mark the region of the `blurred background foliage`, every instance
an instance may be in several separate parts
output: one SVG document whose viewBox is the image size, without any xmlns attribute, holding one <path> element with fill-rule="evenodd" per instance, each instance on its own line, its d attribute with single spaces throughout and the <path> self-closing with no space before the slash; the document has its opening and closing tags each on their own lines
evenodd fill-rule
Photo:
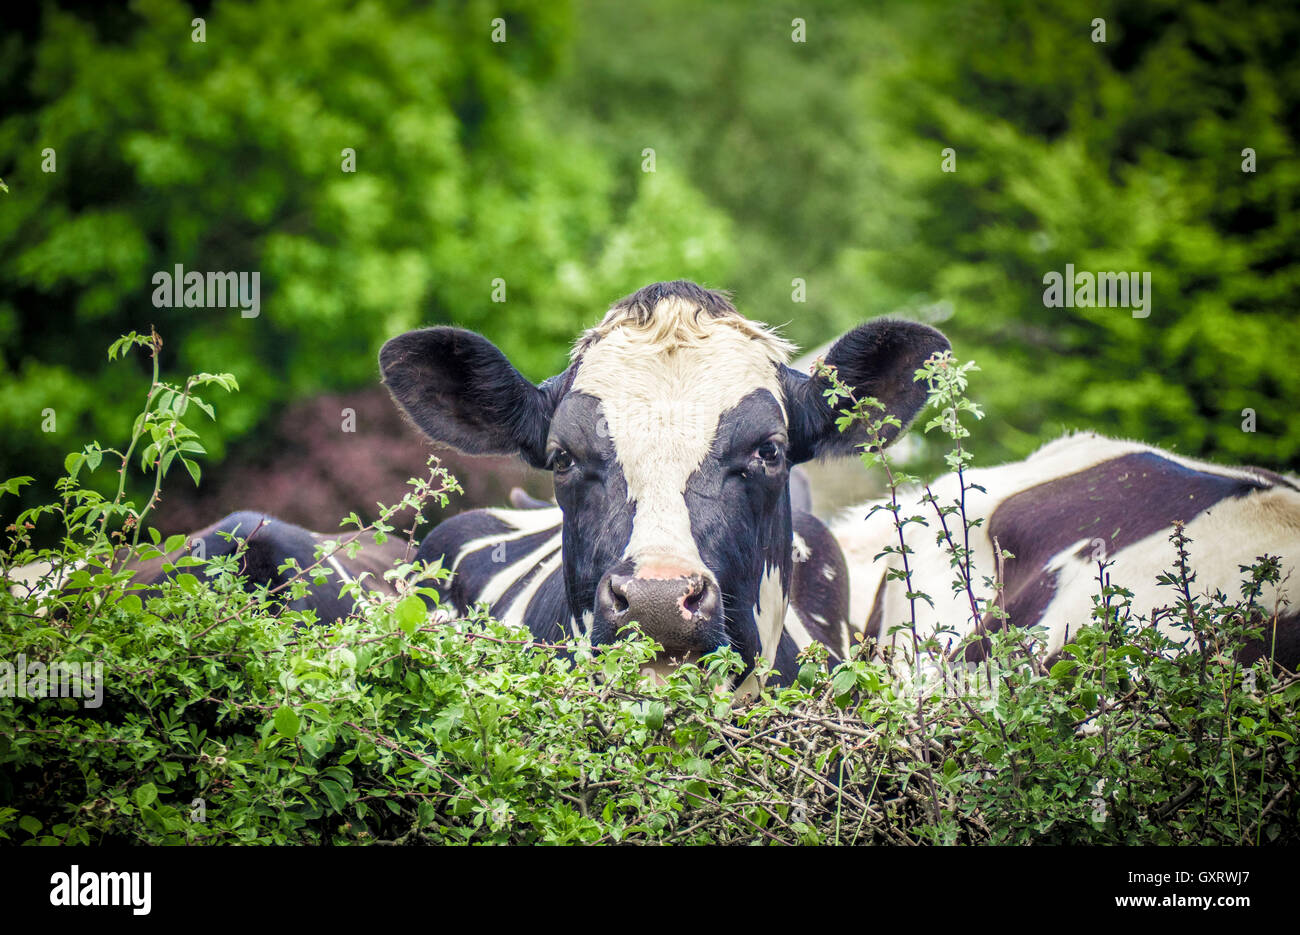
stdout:
<svg viewBox="0 0 1300 935">
<path fill-rule="evenodd" d="M 376 435 L 406 431 L 386 422 L 296 451 L 290 413 L 314 412 L 309 400 L 374 400 L 379 344 L 407 328 L 448 321 L 486 333 L 535 381 L 562 369 L 570 341 L 613 300 L 655 279 L 687 278 L 734 290 L 741 310 L 814 347 L 864 319 L 887 313 L 935 322 L 982 371 L 974 390 L 989 414 L 973 441 L 982 463 L 1022 456 L 1071 427 L 1128 435 L 1194 455 L 1295 471 L 1300 464 L 1300 329 L 1296 321 L 1300 7 L 1232 2 L 1016 2 L 750 3 L 739 0 L 626 2 L 221 2 L 45 3 L 0 17 L 0 252 L 0 476 L 36 474 L 46 495 L 68 449 L 124 439 L 143 396 L 145 365 L 108 364 L 103 350 L 118 333 L 155 325 L 165 338 L 164 369 L 173 376 L 201 370 L 234 372 L 243 390 L 217 402 L 219 421 L 206 432 L 205 488 L 241 478 L 172 522 L 253 504 L 328 529 L 335 517 L 298 515 L 286 504 L 246 502 L 264 485 L 239 472 L 274 444 L 276 472 L 310 458 L 359 477 Z M 261 271 L 261 316 L 244 320 L 237 309 L 153 308 L 151 276 L 179 264 L 187 270 Z M 1080 270 L 1151 271 L 1151 317 L 1135 320 L 1126 308 L 1044 308 L 1042 276 L 1070 263 Z M 338 516 L 381 497 L 368 487 L 338 494 Z M 191 42 L 193 16 L 205 17 L 206 42 Z M 41 172 L 43 148 L 56 150 L 57 172 Z M 505 19 L 507 42 L 491 42 L 494 17 Z M 1244 148 L 1256 150 L 1258 172 L 1242 172 Z M 1243 408 L 1257 411 L 1257 432 L 1242 431 Z M 956 172 L 941 172 L 944 147 L 956 150 Z M 56 410 L 56 432 L 40 431 L 44 409 Z M 806 42 L 791 41 L 796 16 L 806 21 Z M 806 302 L 792 301 L 793 279 L 806 281 Z M 1091 41 L 1096 17 L 1105 18 L 1106 42 Z M 505 280 L 506 302 L 492 302 L 493 280 Z M 419 472 L 415 448 L 396 473 Z M 340 170 L 350 146 L 357 172 Z M 195 498 L 174 482 L 168 496 Z"/>
</svg>

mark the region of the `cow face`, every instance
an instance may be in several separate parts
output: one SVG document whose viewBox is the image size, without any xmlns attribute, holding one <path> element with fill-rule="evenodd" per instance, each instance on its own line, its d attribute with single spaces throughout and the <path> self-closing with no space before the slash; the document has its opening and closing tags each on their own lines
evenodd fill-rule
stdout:
<svg viewBox="0 0 1300 935">
<path fill-rule="evenodd" d="M 764 327 L 740 317 L 725 295 L 683 281 L 651 285 L 614 305 L 601 324 L 577 342 L 569 368 L 537 387 L 525 380 L 490 342 L 470 332 L 452 328 L 421 329 L 390 340 L 379 354 L 384 381 L 401 407 L 428 436 L 470 454 L 518 453 L 530 464 L 553 471 L 557 501 L 563 511 L 563 570 L 570 610 L 597 644 L 612 642 L 633 621 L 664 647 L 666 662 L 690 659 L 727 644 L 751 666 L 759 655 L 774 659 L 786 611 L 791 568 L 790 466 L 815 456 L 851 452 L 862 436 L 838 433 L 823 382 L 785 366 L 792 347 Z M 840 339 L 825 357 L 857 393 L 876 397 L 905 424 L 922 408 L 926 392 L 911 377 L 925 359 L 949 345 L 939 332 L 916 323 L 882 320 L 861 326 Z"/>
</svg>

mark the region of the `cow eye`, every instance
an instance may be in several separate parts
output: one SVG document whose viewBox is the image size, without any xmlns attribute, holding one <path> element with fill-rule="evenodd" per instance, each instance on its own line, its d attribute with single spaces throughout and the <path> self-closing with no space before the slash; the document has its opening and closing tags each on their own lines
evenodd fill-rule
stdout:
<svg viewBox="0 0 1300 935">
<path fill-rule="evenodd" d="M 758 445 L 750 455 L 748 466 L 743 473 L 747 476 L 755 476 L 770 475 L 780 469 L 782 461 L 783 450 L 781 445 L 775 440 L 769 439 Z"/>
<path fill-rule="evenodd" d="M 551 470 L 557 473 L 563 473 L 571 469 L 574 465 L 574 459 L 567 451 L 560 449 L 555 452 L 552 456 L 550 466 Z"/>
<path fill-rule="evenodd" d="M 755 452 L 755 456 L 769 463 L 776 461 L 780 455 L 780 450 L 775 442 L 768 440 L 759 445 Z"/>
</svg>

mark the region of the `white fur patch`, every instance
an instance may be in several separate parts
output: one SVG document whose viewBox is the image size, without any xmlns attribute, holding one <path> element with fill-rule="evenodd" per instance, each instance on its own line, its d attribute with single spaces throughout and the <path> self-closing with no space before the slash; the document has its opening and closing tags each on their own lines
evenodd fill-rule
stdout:
<svg viewBox="0 0 1300 935">
<path fill-rule="evenodd" d="M 339 561 L 335 555 L 331 554 L 326 557 L 326 561 L 334 570 L 338 575 L 341 582 L 350 582 L 354 580 L 353 576 L 349 573 Z"/>
<path fill-rule="evenodd" d="M 793 533 L 792 548 L 792 558 L 795 563 L 802 563 L 807 561 L 812 555 L 812 551 L 803 538 L 797 532 Z"/>
<path fill-rule="evenodd" d="M 507 531 L 488 535 L 464 542 L 460 547 L 450 569 L 454 572 L 463 558 L 472 553 L 482 549 L 515 540 L 560 525 L 563 520 L 562 510 L 555 508 L 516 510 L 490 509 L 486 511 L 489 515 L 510 527 Z"/>
<path fill-rule="evenodd" d="M 5 571 L 11 583 L 10 592 L 14 597 L 24 599 L 30 596 L 41 596 L 56 592 L 66 584 L 68 576 L 87 565 L 84 559 L 57 567 L 48 561 L 39 561 L 19 566 L 12 566 Z M 43 617 L 49 612 L 49 604 L 39 608 L 38 614 Z"/>
<path fill-rule="evenodd" d="M 787 617 L 788 597 L 782 585 L 779 568 L 770 567 L 765 572 L 760 582 L 758 593 L 758 601 L 753 610 L 754 619 L 759 631 L 762 656 L 770 662 L 774 661 Z"/>
<path fill-rule="evenodd" d="M 795 609 L 792 605 L 787 608 L 784 624 L 784 630 L 789 633 L 800 651 L 804 649 L 813 642 L 813 638 L 807 630 Z"/>
<path fill-rule="evenodd" d="M 477 600 L 485 602 L 490 606 L 494 606 L 511 586 L 530 570 L 541 564 L 547 556 L 561 548 L 562 534 L 557 530 L 554 536 L 550 537 L 537 548 L 520 559 L 500 566 L 500 570 L 490 579 L 480 591 Z"/>
<path fill-rule="evenodd" d="M 1186 527 L 1197 595 L 1218 588 L 1231 597 L 1239 595 L 1240 565 L 1251 565 L 1263 552 L 1283 556 L 1283 575 L 1300 561 L 1300 493 L 1278 486 L 1240 498 L 1226 499 L 1196 515 Z M 1242 479 L 1260 479 L 1249 471 L 1192 460 L 1144 444 L 1081 433 L 1051 442 L 1023 461 L 967 472 L 967 483 L 983 486 L 987 492 L 967 491 L 967 517 L 985 519 L 971 534 L 973 585 L 978 599 L 994 596 L 982 581 L 995 575 L 993 545 L 987 534 L 988 520 L 1002 502 L 1023 491 L 1131 453 L 1149 452 L 1193 470 Z M 967 593 L 951 589 L 953 574 L 948 554 L 933 541 L 937 524 L 933 506 L 920 500 L 923 491 L 899 492 L 903 516 L 924 515 L 929 526 L 906 526 L 913 590 L 930 594 L 934 607 L 919 599 L 915 604 L 919 637 L 946 631 L 954 643 L 974 629 Z M 849 563 L 852 625 L 862 629 L 870 613 L 885 566 L 896 567 L 896 553 L 872 560 L 887 545 L 897 546 L 897 533 L 889 510 L 878 510 L 865 520 L 873 502 L 843 512 L 830 526 Z M 1046 652 L 1055 652 L 1081 626 L 1091 622 L 1092 596 L 1097 593 L 1096 563 L 1075 554 L 1092 540 L 1080 540 L 1045 562 L 1045 571 L 1056 573 L 1056 589 L 1040 623 L 1048 627 Z M 1156 575 L 1172 569 L 1176 554 L 1168 539 L 1171 529 L 1163 529 L 1111 555 L 1110 581 L 1134 591 L 1132 612 L 1148 617 L 1153 609 L 1173 603 L 1172 590 L 1155 584 Z M 888 581 L 882 607 L 882 642 L 889 643 L 888 629 L 910 619 L 902 581 Z M 941 505 L 950 503 L 958 492 L 957 476 L 949 473 L 930 485 Z M 1271 609 L 1277 600 L 1295 600 L 1296 578 L 1281 589 L 1271 588 L 1261 595 L 1261 605 Z M 1160 626 L 1170 637 L 1181 638 L 1166 620 Z M 908 641 L 899 638 L 896 644 L 906 650 Z"/>
<path fill-rule="evenodd" d="M 559 568 L 562 560 L 562 553 L 557 552 L 553 557 L 544 562 L 525 588 L 516 596 L 505 615 L 500 618 L 501 622 L 514 627 L 525 628 L 525 616 L 529 606 L 537 592 L 549 576 Z"/>
<path fill-rule="evenodd" d="M 683 565 L 686 572 L 707 572 L 692 535 L 684 494 L 688 479 L 709 454 L 721 415 L 756 389 L 767 389 L 782 407 L 783 399 L 776 364 L 784 362 L 784 350 L 737 326 L 731 319 L 713 319 L 698 315 L 698 309 L 679 299 L 667 299 L 659 303 L 649 325 L 642 328 L 630 323 L 614 327 L 585 349 L 572 388 L 600 399 L 606 426 L 627 484 L 629 500 L 637 503 L 632 532 L 625 554 L 638 566 L 649 561 L 667 561 Z"/>
</svg>

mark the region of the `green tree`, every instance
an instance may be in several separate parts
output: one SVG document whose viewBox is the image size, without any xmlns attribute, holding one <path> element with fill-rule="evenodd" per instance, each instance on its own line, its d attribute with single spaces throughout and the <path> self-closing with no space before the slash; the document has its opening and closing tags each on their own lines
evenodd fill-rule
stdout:
<svg viewBox="0 0 1300 935">
<path fill-rule="evenodd" d="M 738 2 L 698 5 L 668 0 L 650 7 L 586 3 L 578 22 L 580 55 L 566 73 L 575 112 L 596 114 L 608 143 L 634 136 L 686 167 L 691 182 L 733 218 L 737 234 L 736 287 L 748 313 L 788 325 L 794 339 L 813 345 L 874 314 L 903 314 L 937 323 L 986 370 L 981 390 L 990 418 L 974 429 L 982 459 L 1018 458 L 1068 428 L 1091 428 L 1175 447 L 1188 453 L 1294 469 L 1300 462 L 1300 371 L 1289 363 L 1300 350 L 1295 318 L 1300 170 L 1295 163 L 1300 12 L 1243 3 L 1058 3 L 1030 6 L 1001 0 L 765 7 Z M 1079 270 L 1151 272 L 1151 316 L 1135 319 L 1127 308 L 1045 308 L 1043 276 L 1070 263 Z M 793 277 L 807 280 L 807 303 L 791 302 Z M 1246 407 L 1257 413 L 1257 432 L 1241 431 Z M 1257 172 L 1242 172 L 1245 148 L 1257 154 Z M 943 172 L 944 149 L 955 150 L 955 172 Z M 1105 20 L 1106 42 L 1093 42 L 1096 18 Z M 794 18 L 804 18 L 803 42 L 795 41 Z"/>
<path fill-rule="evenodd" d="M 237 374 L 242 392 L 223 402 L 221 420 L 205 436 L 216 459 L 292 397 L 375 382 L 377 349 L 386 338 L 421 324 L 453 322 L 488 333 L 530 377 L 540 379 L 563 367 L 569 342 L 616 297 L 656 277 L 726 280 L 731 266 L 727 220 L 692 190 L 680 168 L 642 173 L 638 148 L 604 149 L 545 117 L 537 96 L 572 36 L 571 11 L 556 3 L 338 4 L 309 0 L 287 9 L 273 2 L 222 3 L 207 14 L 202 42 L 193 41 L 192 10 L 172 0 L 151 0 L 86 18 L 48 6 L 33 44 L 14 32 L 4 38 L 3 95 L 15 104 L 0 124 L 0 173 L 11 187 L 0 211 L 0 429 L 6 437 L 0 471 L 53 477 L 65 451 L 91 438 L 121 438 L 138 403 L 128 367 L 108 368 L 102 336 L 157 326 L 164 335 L 163 373 L 219 369 Z M 238 309 L 154 308 L 152 276 L 180 264 L 187 270 L 260 272 L 261 313 L 244 319 Z M 56 172 L 40 171 L 45 147 L 54 149 Z M 56 432 L 40 431 L 46 409 L 54 410 Z M 491 41 L 497 17 L 505 20 L 505 42 Z M 347 149 L 355 152 L 355 172 L 344 171 Z"/>
<path fill-rule="evenodd" d="M 898 63 L 886 79 L 856 90 L 883 119 L 863 125 L 883 157 L 893 197 L 863 222 L 858 240 L 882 243 L 845 268 L 891 302 L 921 293 L 951 302 L 956 312 L 947 327 L 964 352 L 986 361 L 989 419 L 983 436 L 1009 454 L 1021 454 L 1061 427 L 1089 427 L 1176 447 L 1185 452 L 1293 468 L 1300 464 L 1300 420 L 1294 415 L 1300 372 L 1289 363 L 1300 351 L 1293 296 L 1300 285 L 1296 114 L 1300 106 L 1300 71 L 1292 51 L 1300 37 L 1300 10 L 1239 3 L 1061 3 L 1031 8 L 995 0 L 952 10 L 930 6 L 910 33 L 914 41 L 947 25 L 940 51 Z M 1043 277 L 1071 263 L 1080 271 L 1150 271 L 1153 289 L 1149 318 L 1137 318 L 1123 308 L 1046 308 Z M 938 172 L 943 146 L 958 152 L 957 172 Z M 1241 430 L 1245 408 L 1257 411 L 1257 433 Z M 1257 172 L 1242 171 L 1246 147 L 1257 153 Z M 1106 42 L 1093 42 L 1095 18 L 1105 20 Z"/>
</svg>

